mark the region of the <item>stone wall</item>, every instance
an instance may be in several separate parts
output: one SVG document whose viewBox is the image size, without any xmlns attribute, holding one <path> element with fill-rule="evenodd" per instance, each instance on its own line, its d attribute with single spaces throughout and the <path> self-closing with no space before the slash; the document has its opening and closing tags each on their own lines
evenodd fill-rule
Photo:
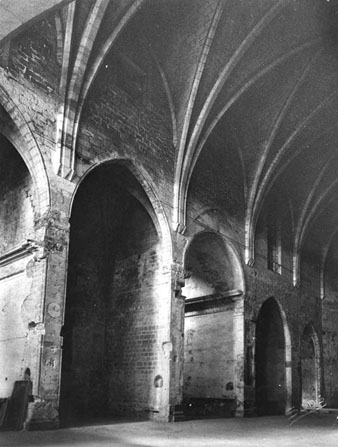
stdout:
<svg viewBox="0 0 338 447">
<path fill-rule="evenodd" d="M 6 266 L 0 267 L 0 305 L 2 309 L 0 323 L 0 355 L 1 361 L 0 394 L 3 399 L 11 396 L 15 380 L 23 380 L 26 368 L 30 369 L 33 386 L 33 393 L 38 396 L 39 380 L 39 368 L 40 356 L 38 351 L 41 341 L 41 337 L 44 332 L 43 321 L 43 310 L 41 305 L 44 290 L 41 284 L 41 278 L 45 273 L 44 265 L 36 264 L 29 253 L 21 259 Z"/>
<path fill-rule="evenodd" d="M 225 309 L 221 312 L 192 315 L 186 314 L 184 338 L 185 342 L 184 377 L 185 378 L 183 392 L 185 401 L 191 398 L 233 398 L 235 394 L 233 387 L 235 380 L 235 374 L 233 312 L 232 305 L 229 309 Z M 227 384 L 231 383 L 231 387 Z"/>
<path fill-rule="evenodd" d="M 61 68 L 59 35 L 52 15 L 16 38 L 1 52 L 1 101 L 10 96 L 14 104 L 6 105 L 9 118 L 2 118 L 0 132 L 20 134 L 11 155 L 7 157 L 8 143 L 2 138 L 1 157 L 6 157 L 6 171 L 0 182 L 0 252 L 12 249 L 23 240 L 39 238 L 39 247 L 45 251 L 38 263 L 29 249 L 23 258 L 0 268 L 1 337 L 0 354 L 6 365 L 0 372 L 0 397 L 8 397 L 13 384 L 27 367 L 31 368 L 35 393 L 38 397 L 36 422 L 47 419 L 57 426 L 60 385 L 63 414 L 67 420 L 67 394 L 73 398 L 68 410 L 90 414 L 140 412 L 144 414 L 168 416 L 169 408 L 181 403 L 183 395 L 199 397 L 223 397 L 226 384 L 232 382 L 241 409 L 255 407 L 255 371 L 254 358 L 257 317 L 264 302 L 273 296 L 284 318 L 284 341 L 291 355 L 285 358 L 288 386 L 294 406 L 300 403 L 301 383 L 298 369 L 302 331 L 310 322 L 317 334 L 326 366 L 323 371 L 324 393 L 331 398 L 337 391 L 336 285 L 333 278 L 326 279 L 327 301 L 320 302 L 320 274 L 318 261 L 308 252 L 301 259 L 301 281 L 294 285 L 292 276 L 293 236 L 291 213 L 276 189 L 257 223 L 254 259 L 244 268 L 245 230 L 245 203 L 250 174 L 244 171 L 234 132 L 219 133 L 217 138 L 210 138 L 197 161 L 188 190 L 187 205 L 187 228 L 184 235 L 162 231 L 171 219 L 174 192 L 175 140 L 170 106 L 160 73 L 152 56 L 133 35 L 133 25 L 104 60 L 85 101 L 76 144 L 75 172 L 66 180 L 53 169 L 52 160 L 56 150 L 56 114 L 64 99 L 59 96 Z M 245 305 L 229 303 L 220 312 L 184 315 L 184 299 L 225 293 L 238 288 Z M 189 244 L 200 232 L 214 233 L 218 238 L 192 267 L 205 271 L 194 284 L 187 278 L 184 290 L 184 267 L 188 269 Z M 271 207 L 281 220 L 281 273 L 268 269 L 268 249 L 266 217 Z M 192 52 L 187 60 L 174 60 L 168 71 L 170 81 L 197 63 Z M 180 115 L 189 99 L 179 95 L 193 79 L 183 77 L 173 99 Z M 209 25 L 198 24 L 199 13 L 195 8 L 196 28 L 189 41 L 205 34 Z M 128 160 L 133 169 L 109 167 L 104 171 L 97 165 Z M 231 247 L 236 257 L 218 255 L 222 240 Z M 264 138 L 250 129 L 247 140 L 258 146 Z M 191 19 L 187 10 L 180 23 L 182 33 Z M 44 214 L 36 202 L 46 191 Z M 15 152 L 27 154 L 28 171 Z M 41 171 L 47 176 L 48 189 L 42 188 Z M 78 23 L 77 45 L 86 15 Z M 243 277 L 240 288 L 235 278 L 236 268 Z M 215 12 L 216 2 L 209 2 L 210 15 Z M 70 238 L 68 232 L 68 217 L 72 219 Z M 230 128 L 236 124 L 230 118 L 226 123 Z M 16 122 L 10 130 L 6 120 Z M 30 156 L 36 146 L 38 155 Z"/>
<path fill-rule="evenodd" d="M 153 402 L 154 380 L 157 375 L 165 376 L 162 345 L 166 338 L 169 313 L 168 301 L 161 293 L 166 284 L 161 274 L 162 266 L 160 239 L 150 215 L 137 199 L 125 189 L 129 179 L 142 196 L 142 190 L 125 168 L 107 165 L 104 169 L 89 175 L 80 188 L 76 196 L 71 219 L 70 250 L 68 276 L 67 305 L 65 314 L 61 406 L 65 411 L 71 407 L 74 416 L 79 413 L 95 416 L 105 414 L 119 414 L 141 412 L 146 415 L 160 412 Z M 123 175 L 125 182 L 117 181 Z"/>
<path fill-rule="evenodd" d="M 14 147 L 6 138 L 1 135 L 0 140 L 1 147 L 0 204 L 0 306 L 1 310 L 0 321 L 0 355 L 1 361 L 0 384 L 0 394 L 3 399 L 11 396 L 15 381 L 24 379 L 26 369 L 28 368 L 33 385 L 32 393 L 38 396 L 40 385 L 40 345 L 45 330 L 43 320 L 44 279 L 46 270 L 46 262 L 40 257 L 39 232 L 35 226 L 35 217 L 38 209 L 37 192 L 32 178 L 24 162 Z"/>
</svg>

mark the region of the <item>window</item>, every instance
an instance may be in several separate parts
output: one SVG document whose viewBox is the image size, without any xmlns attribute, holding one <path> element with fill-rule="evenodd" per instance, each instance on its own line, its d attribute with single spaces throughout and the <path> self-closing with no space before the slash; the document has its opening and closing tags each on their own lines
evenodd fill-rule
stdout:
<svg viewBox="0 0 338 447">
<path fill-rule="evenodd" d="M 282 273 L 281 264 L 281 228 L 280 221 L 274 216 L 268 216 L 267 223 L 267 267 L 276 273 L 280 274 Z"/>
</svg>

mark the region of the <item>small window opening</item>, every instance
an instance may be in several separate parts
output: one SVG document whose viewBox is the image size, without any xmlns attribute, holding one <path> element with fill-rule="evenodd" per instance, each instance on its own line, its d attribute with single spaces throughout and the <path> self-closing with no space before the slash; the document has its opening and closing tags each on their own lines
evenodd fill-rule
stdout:
<svg viewBox="0 0 338 447">
<path fill-rule="evenodd" d="M 282 258 L 281 239 L 281 227 L 280 222 L 270 216 L 267 220 L 267 265 L 268 269 L 274 271 L 275 273 L 282 274 L 282 267 L 281 263 L 282 261 L 281 256 Z"/>
</svg>

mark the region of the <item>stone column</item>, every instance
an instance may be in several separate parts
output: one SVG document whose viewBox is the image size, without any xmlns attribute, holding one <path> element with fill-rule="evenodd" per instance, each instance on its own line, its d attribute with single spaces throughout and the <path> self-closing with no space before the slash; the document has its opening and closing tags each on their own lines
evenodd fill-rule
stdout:
<svg viewBox="0 0 338 447">
<path fill-rule="evenodd" d="M 58 412 L 62 355 L 62 340 L 60 334 L 63 322 L 65 299 L 67 264 L 69 237 L 69 227 L 68 218 L 59 211 L 51 210 L 40 220 L 39 225 L 45 227 L 45 236 L 41 256 L 46 264 L 46 274 L 45 285 L 43 330 L 41 331 L 40 348 L 41 352 L 40 361 L 40 373 L 34 403 L 30 405 L 28 419 L 25 426 L 29 429 L 42 428 L 57 428 L 59 424 L 59 416 Z"/>
<path fill-rule="evenodd" d="M 182 405 L 184 353 L 184 298 L 182 295 L 182 287 L 184 287 L 184 274 L 182 265 L 175 261 L 172 265 L 172 293 L 171 316 L 171 336 L 172 346 L 170 372 L 170 399 L 169 397 L 170 409 L 169 420 L 174 421 L 183 417 L 183 410 L 178 406 Z"/>
</svg>

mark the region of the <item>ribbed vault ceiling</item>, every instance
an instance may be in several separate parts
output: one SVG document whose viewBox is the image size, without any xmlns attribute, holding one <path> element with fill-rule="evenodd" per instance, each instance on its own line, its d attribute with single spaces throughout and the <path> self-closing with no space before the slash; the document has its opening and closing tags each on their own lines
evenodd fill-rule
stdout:
<svg viewBox="0 0 338 447">
<path fill-rule="evenodd" d="M 75 99 L 84 103 L 91 86 L 106 57 L 117 49 L 125 53 L 142 69 L 147 70 L 143 63 L 151 55 L 161 75 L 171 114 L 175 155 L 175 188 L 174 221 L 182 227 L 185 223 L 186 199 L 190 182 L 201 165 L 211 153 L 219 175 L 225 174 L 229 182 L 229 195 L 232 187 L 239 199 L 229 205 L 232 214 L 241 216 L 244 220 L 248 247 L 252 246 L 252 232 L 264 204 L 277 194 L 285 199 L 292 218 L 295 254 L 302 248 L 321 257 L 327 252 L 332 260 L 338 261 L 338 208 L 336 204 L 338 196 L 338 125 L 338 2 L 333 0 L 80 0 L 76 5 L 72 59 L 74 74 L 78 69 L 76 81 L 80 86 Z M 87 55 L 78 56 L 91 35 L 93 42 Z M 79 59 L 83 65 L 80 71 L 78 66 Z"/>
</svg>

